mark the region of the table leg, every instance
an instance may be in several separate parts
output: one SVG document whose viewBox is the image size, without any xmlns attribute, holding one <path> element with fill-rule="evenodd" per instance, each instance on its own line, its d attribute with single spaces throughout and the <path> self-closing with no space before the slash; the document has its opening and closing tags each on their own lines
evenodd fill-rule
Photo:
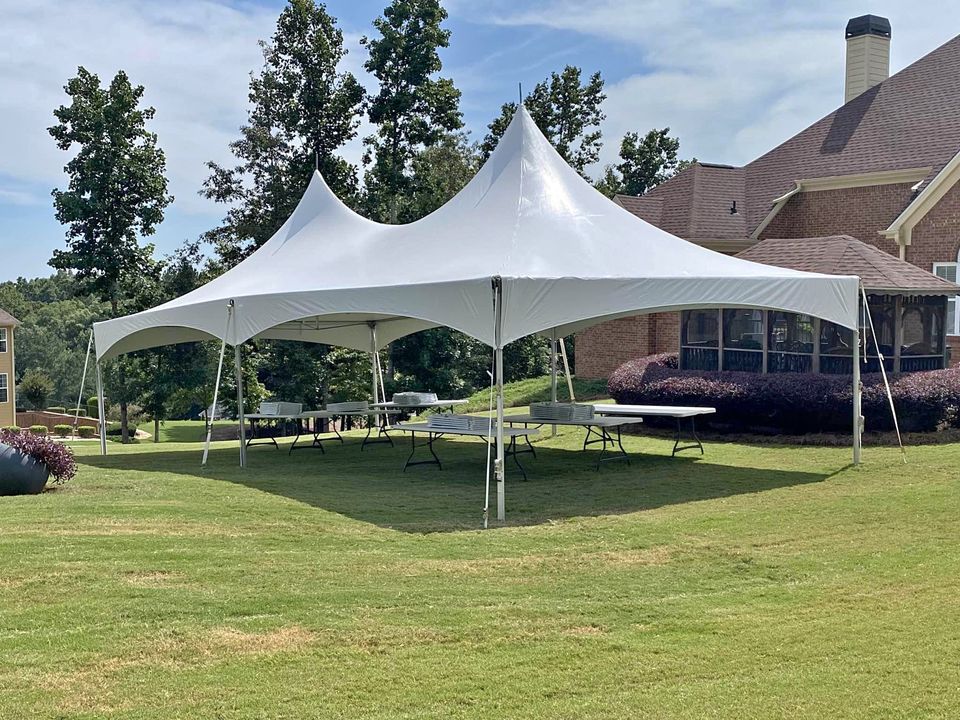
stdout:
<svg viewBox="0 0 960 720">
<path fill-rule="evenodd" d="M 677 452 L 688 449 L 699 449 L 702 455 L 704 455 L 704 449 L 701 441 L 696 431 L 695 422 L 695 416 L 690 416 L 690 424 L 691 434 L 693 443 L 682 446 L 680 445 L 681 439 L 681 427 L 682 419 L 678 417 L 676 431 L 674 449 L 673 447 L 672 456 L 675 456 Z"/>
<path fill-rule="evenodd" d="M 407 467 L 419 465 L 435 465 L 442 471 L 442 465 L 439 458 L 433 448 L 433 442 L 441 436 L 441 434 L 427 433 L 428 439 L 426 443 L 422 443 L 418 446 L 416 442 L 416 432 L 410 432 L 411 440 L 411 451 L 404 464 L 402 472 L 406 472 Z M 432 460 L 412 461 L 418 447 L 427 447 L 433 458 Z"/>
</svg>

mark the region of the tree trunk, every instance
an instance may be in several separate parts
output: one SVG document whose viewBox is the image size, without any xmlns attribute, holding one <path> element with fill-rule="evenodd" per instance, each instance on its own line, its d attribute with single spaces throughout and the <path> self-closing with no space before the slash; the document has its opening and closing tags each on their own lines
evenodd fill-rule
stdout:
<svg viewBox="0 0 960 720">
<path fill-rule="evenodd" d="M 120 401 L 119 405 L 120 409 L 121 437 L 121 442 L 126 445 L 130 440 L 128 422 L 128 409 L 127 402 L 125 399 Z"/>
<path fill-rule="evenodd" d="M 153 443 L 159 443 L 159 438 L 160 420 L 155 417 L 154 420 L 154 432 Z"/>
</svg>

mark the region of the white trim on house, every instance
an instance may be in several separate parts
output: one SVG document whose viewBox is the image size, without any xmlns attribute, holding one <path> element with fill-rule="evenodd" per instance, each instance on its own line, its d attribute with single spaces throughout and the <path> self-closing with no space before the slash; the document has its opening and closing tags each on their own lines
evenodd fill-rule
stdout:
<svg viewBox="0 0 960 720">
<path fill-rule="evenodd" d="M 905 260 L 906 246 L 911 244 L 912 230 L 960 179 L 960 152 L 958 152 L 940 171 L 920 193 L 901 213 L 886 230 L 878 231 L 882 236 L 896 241 L 900 248 L 900 258 Z"/>
</svg>

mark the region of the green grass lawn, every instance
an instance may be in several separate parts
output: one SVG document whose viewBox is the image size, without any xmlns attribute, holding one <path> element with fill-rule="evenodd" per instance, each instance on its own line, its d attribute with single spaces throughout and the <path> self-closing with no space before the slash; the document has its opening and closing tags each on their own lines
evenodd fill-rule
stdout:
<svg viewBox="0 0 960 720">
<path fill-rule="evenodd" d="M 862 469 L 850 468 L 848 449 L 709 443 L 705 457 L 669 458 L 669 441 L 640 436 L 625 441 L 633 462 L 593 470 L 591 455 L 579 453 L 580 434 L 569 432 L 538 442 L 538 458 L 523 457 L 531 480 L 507 479 L 508 526 L 481 531 L 484 445 L 474 441 L 439 441 L 444 469 L 418 468 L 399 473 L 408 445 L 360 449 L 355 436 L 320 453 L 251 448 L 247 470 L 236 469 L 236 444 L 217 443 L 208 469 L 202 471 L 197 442 L 112 446 L 104 459 L 93 444 L 77 444 L 81 470 L 73 483 L 40 496 L 0 499 L 0 718 L 621 718 L 955 718 L 960 704 L 960 496 L 958 444 L 911 449 L 906 467 L 894 448 L 867 449 Z"/>
<path fill-rule="evenodd" d="M 532 402 L 550 400 L 550 376 L 542 376 L 504 384 L 504 407 L 516 407 L 528 405 Z M 598 400 L 606 397 L 607 389 L 607 380 L 583 380 L 575 377 L 573 381 L 574 385 L 574 393 L 578 402 Z M 489 387 L 476 393 L 468 398 L 468 404 L 456 407 L 456 412 L 476 412 L 487 411 L 490 399 Z M 561 373 L 558 379 L 558 401 L 569 401 L 569 393 L 565 377 Z"/>
</svg>

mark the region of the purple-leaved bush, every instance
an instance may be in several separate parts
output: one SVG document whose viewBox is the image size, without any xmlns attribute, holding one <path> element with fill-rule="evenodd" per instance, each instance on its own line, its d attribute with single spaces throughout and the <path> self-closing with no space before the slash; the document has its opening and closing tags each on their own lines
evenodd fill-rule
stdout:
<svg viewBox="0 0 960 720">
<path fill-rule="evenodd" d="M 34 458 L 45 465 L 56 483 L 63 483 L 74 477 L 77 469 L 73 454 L 69 447 L 46 437 L 22 431 L 12 431 L 5 429 L 0 429 L 0 442 Z"/>
<path fill-rule="evenodd" d="M 825 432 L 849 432 L 852 422 L 852 390 L 850 376 L 801 373 L 760 373 L 678 370 L 677 354 L 662 354 L 637 359 L 620 366 L 609 378 L 608 391 L 617 402 L 625 404 L 698 405 L 716 407 L 717 415 L 705 418 L 714 429 L 738 432 L 808 433 Z M 901 428 L 908 431 L 934 431 L 948 427 L 960 427 L 960 368 L 890 375 L 891 391 Z M 863 374 L 862 406 L 867 428 L 871 430 L 890 430 L 893 424 L 881 374 Z"/>
</svg>

